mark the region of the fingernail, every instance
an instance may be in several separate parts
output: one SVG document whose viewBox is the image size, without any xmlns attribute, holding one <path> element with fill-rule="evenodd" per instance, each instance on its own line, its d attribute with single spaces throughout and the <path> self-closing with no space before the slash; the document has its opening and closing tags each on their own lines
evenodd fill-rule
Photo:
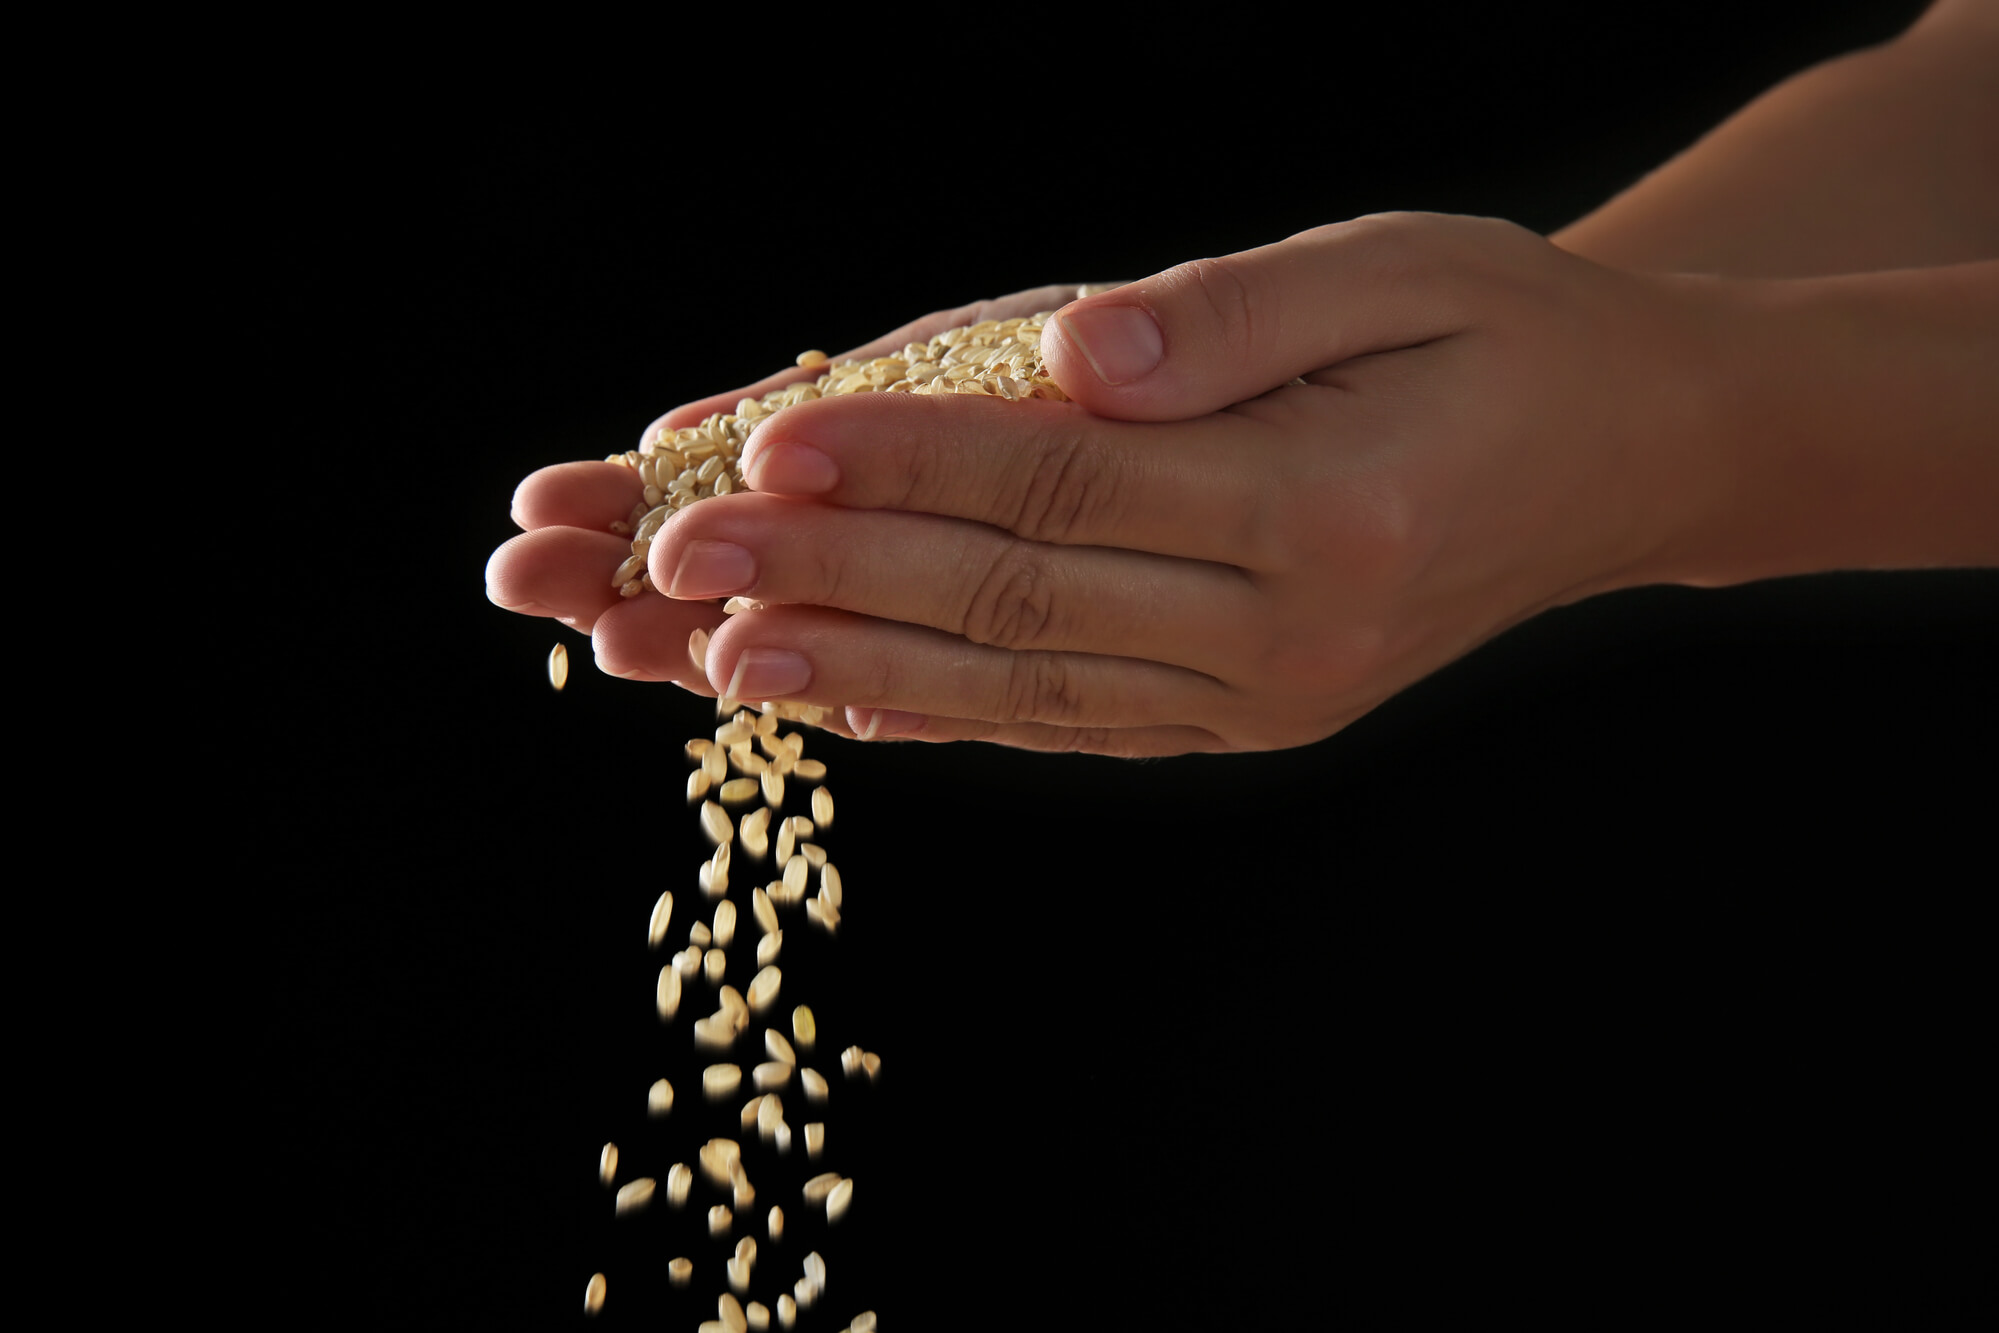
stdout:
<svg viewBox="0 0 1999 1333">
<path fill-rule="evenodd" d="M 1131 305 L 1088 306 L 1060 318 L 1065 331 L 1083 353 L 1096 375 L 1108 386 L 1122 385 L 1139 379 L 1156 368 L 1163 356 L 1163 338 L 1155 321 L 1145 310 Z"/>
<path fill-rule="evenodd" d="M 832 459 L 814 446 L 790 442 L 774 442 L 762 448 L 750 462 L 746 478 L 753 489 L 774 494 L 820 494 L 832 490 L 840 481 L 840 471 Z"/>
<path fill-rule="evenodd" d="M 738 657 L 728 688 L 719 692 L 730 699 L 778 700 L 798 694 L 808 687 L 812 678 L 811 666 L 802 655 L 787 650 L 757 647 L 745 649 Z"/>
<path fill-rule="evenodd" d="M 915 734 L 926 720 L 924 715 L 898 710 L 872 709 L 850 706 L 846 711 L 848 726 L 858 739 L 863 741 Z"/>
<path fill-rule="evenodd" d="M 675 571 L 668 595 L 675 598 L 705 599 L 745 591 L 756 581 L 756 562 L 749 551 L 735 544 L 716 541 L 699 540 L 691 542 L 683 552 Z"/>
</svg>

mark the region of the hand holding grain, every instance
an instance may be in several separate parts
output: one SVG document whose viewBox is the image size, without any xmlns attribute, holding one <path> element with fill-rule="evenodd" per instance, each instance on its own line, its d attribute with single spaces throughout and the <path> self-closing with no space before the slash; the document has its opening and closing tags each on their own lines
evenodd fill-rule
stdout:
<svg viewBox="0 0 1999 1333">
<path fill-rule="evenodd" d="M 856 733 L 1137 755 L 1287 747 L 1326 737 L 1404 687 L 1543 608 L 1645 582 L 1723 583 L 1809 569 L 1991 561 L 1995 393 L 1977 369 L 1994 361 L 1996 265 L 1780 283 L 1631 274 L 1597 266 L 1502 221 L 1428 215 L 1382 215 L 1313 230 L 1264 248 L 1190 264 L 1063 308 L 1041 342 L 1047 368 L 1071 403 L 862 394 L 802 403 L 763 420 L 743 450 L 750 493 L 687 508 L 666 523 L 649 551 L 651 579 L 687 599 L 748 596 L 770 608 L 722 621 L 708 602 L 636 597 L 622 607 L 603 582 L 621 544 L 610 538 L 571 598 L 559 559 L 510 571 L 535 602 L 592 616 L 600 663 L 700 688 L 845 705 Z M 523 509 L 604 516 L 630 499 L 593 493 L 612 479 L 578 470 L 521 490 Z M 684 650 L 690 614 L 712 631 L 698 679 Z"/>
</svg>

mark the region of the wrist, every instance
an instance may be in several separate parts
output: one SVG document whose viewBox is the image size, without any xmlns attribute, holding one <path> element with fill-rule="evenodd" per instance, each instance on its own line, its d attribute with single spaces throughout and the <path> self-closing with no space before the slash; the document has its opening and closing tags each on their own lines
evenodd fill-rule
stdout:
<svg viewBox="0 0 1999 1333">
<path fill-rule="evenodd" d="M 1999 564 L 1999 375 L 1999 261 L 1963 266 L 1788 281 L 1726 281 L 1706 284 L 1701 315 L 1708 347 L 1697 432 L 1678 457 L 1688 503 L 1682 526 L 1661 550 L 1655 574 L 1670 581 L 1715 585 L 1835 569 L 1896 569 Z"/>
</svg>

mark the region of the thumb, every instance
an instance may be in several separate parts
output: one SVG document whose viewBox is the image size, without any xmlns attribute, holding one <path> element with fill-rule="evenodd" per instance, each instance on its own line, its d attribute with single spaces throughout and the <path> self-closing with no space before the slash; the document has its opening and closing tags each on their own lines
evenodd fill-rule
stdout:
<svg viewBox="0 0 1999 1333">
<path fill-rule="evenodd" d="M 1464 328 L 1463 299 L 1450 285 L 1447 272 L 1465 251 L 1472 230 L 1511 224 L 1429 214 L 1382 214 L 1309 230 L 1280 242 L 1223 257 L 1195 261 L 1062 307 L 1045 327 L 1041 347 L 1045 368 L 1068 396 L 1095 415 L 1131 420 L 1178 420 L 1204 415 L 1260 395 L 1301 376 L 1351 357 L 1419 344 Z"/>
</svg>

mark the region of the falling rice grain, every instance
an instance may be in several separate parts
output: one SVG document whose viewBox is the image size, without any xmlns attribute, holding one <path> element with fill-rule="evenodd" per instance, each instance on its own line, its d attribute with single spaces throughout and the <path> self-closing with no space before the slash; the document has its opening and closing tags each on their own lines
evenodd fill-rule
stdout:
<svg viewBox="0 0 1999 1333">
<path fill-rule="evenodd" d="M 752 980 L 747 996 L 749 1006 L 752 1011 L 759 1012 L 768 1007 L 777 997 L 781 982 L 781 970 L 773 965 L 764 967 Z"/>
<path fill-rule="evenodd" d="M 721 746 L 713 746 L 702 755 L 702 769 L 712 784 L 718 785 L 724 782 L 727 776 L 727 759 L 726 752 Z"/>
<path fill-rule="evenodd" d="M 837 867 L 829 862 L 822 867 L 820 873 L 820 895 L 837 911 L 843 907 L 843 881 Z"/>
<path fill-rule="evenodd" d="M 774 1206 L 770 1209 L 767 1219 L 767 1234 L 771 1240 L 776 1241 L 782 1238 L 784 1226 L 784 1217 L 781 1207 Z"/>
<path fill-rule="evenodd" d="M 740 1118 L 741 1129 L 747 1132 L 757 1125 L 761 1108 L 766 1098 L 760 1095 L 751 1099 L 743 1108 Z"/>
<path fill-rule="evenodd" d="M 777 1314 L 781 1328 L 789 1329 L 794 1326 L 797 1315 L 797 1303 L 791 1294 L 780 1294 L 777 1303 Z"/>
<path fill-rule="evenodd" d="M 802 1005 L 795 1008 L 792 1018 L 793 1038 L 800 1049 L 811 1051 L 816 1041 L 816 1019 L 811 1009 L 807 1006 Z"/>
<path fill-rule="evenodd" d="M 670 1020 L 675 1016 L 680 1001 L 682 985 L 681 974 L 674 964 L 661 968 L 656 989 L 656 1006 L 661 1020 Z"/>
<path fill-rule="evenodd" d="M 829 1172 L 814 1177 L 806 1182 L 803 1188 L 803 1198 L 807 1204 L 817 1206 L 823 1204 L 835 1186 L 839 1184 L 842 1178 L 838 1173 Z"/>
<path fill-rule="evenodd" d="M 677 956 L 680 960 L 679 969 L 683 978 L 690 978 L 699 972 L 702 961 L 703 951 L 700 946 L 691 945 Z"/>
<path fill-rule="evenodd" d="M 599 1174 L 600 1182 L 608 1187 L 615 1178 L 619 1154 L 615 1143 L 607 1142 L 600 1151 Z"/>
<path fill-rule="evenodd" d="M 828 828 L 833 821 L 834 807 L 830 789 L 824 786 L 819 786 L 813 791 L 811 799 L 812 816 L 819 828 Z"/>
<path fill-rule="evenodd" d="M 651 1178 L 639 1178 L 619 1188 L 615 1202 L 615 1214 L 624 1215 L 642 1210 L 651 1202 L 657 1183 Z"/>
<path fill-rule="evenodd" d="M 824 1122 L 810 1122 L 805 1125 L 804 1131 L 807 1154 L 810 1159 L 817 1160 L 823 1150 L 825 1131 Z"/>
<path fill-rule="evenodd" d="M 803 1262 L 803 1272 L 815 1295 L 823 1293 L 827 1284 L 827 1264 L 819 1252 L 815 1251 L 808 1254 Z"/>
<path fill-rule="evenodd" d="M 717 1187 L 727 1187 L 730 1182 L 731 1168 L 740 1162 L 741 1150 L 738 1141 L 717 1138 L 709 1140 L 699 1152 L 698 1158 L 704 1175 Z"/>
<path fill-rule="evenodd" d="M 845 1178 L 832 1188 L 826 1199 L 827 1213 L 829 1222 L 837 1222 L 843 1217 L 851 1205 L 853 1194 L 853 1181 L 849 1178 Z"/>
<path fill-rule="evenodd" d="M 783 1109 L 781 1100 L 776 1094 L 769 1094 L 759 1099 L 758 1111 L 755 1121 L 759 1136 L 767 1141 L 775 1137 L 778 1125 L 782 1123 L 782 1115 Z"/>
<path fill-rule="evenodd" d="M 791 1043 L 778 1030 L 767 1028 L 764 1037 L 765 1050 L 773 1060 L 781 1061 L 788 1065 L 797 1065 L 796 1055 Z"/>
<path fill-rule="evenodd" d="M 718 1315 L 722 1322 L 726 1324 L 732 1333 L 745 1333 L 747 1324 L 744 1312 L 738 1300 L 732 1295 L 725 1293 L 718 1299 Z"/>
<path fill-rule="evenodd" d="M 829 933 L 836 931 L 839 918 L 837 909 L 822 897 L 815 897 L 806 901 L 806 912 L 809 921 Z"/>
<path fill-rule="evenodd" d="M 731 1209 L 725 1205 L 714 1205 L 708 1211 L 708 1228 L 711 1236 L 721 1236 L 727 1234 L 732 1224 L 733 1216 Z"/>
<path fill-rule="evenodd" d="M 740 822 L 738 829 L 738 837 L 747 852 L 754 858 L 761 859 L 767 854 L 769 848 L 768 827 L 771 812 L 768 807 L 759 807 Z"/>
<path fill-rule="evenodd" d="M 861 1071 L 864 1052 L 857 1044 L 843 1050 L 840 1057 L 841 1065 L 844 1073 L 850 1078 Z"/>
<path fill-rule="evenodd" d="M 740 1085 L 743 1076 L 739 1065 L 723 1063 L 707 1066 L 703 1072 L 703 1091 L 710 1100 L 718 1100 L 734 1093 Z"/>
<path fill-rule="evenodd" d="M 670 923 L 673 905 L 672 892 L 662 892 L 656 903 L 651 915 L 649 930 L 649 947 L 657 948 L 663 940 Z"/>
<path fill-rule="evenodd" d="M 769 1308 L 759 1302 L 752 1301 L 745 1307 L 745 1311 L 748 1327 L 753 1333 L 758 1333 L 769 1328 L 771 1318 Z"/>
<path fill-rule="evenodd" d="M 815 1298 L 815 1293 L 809 1279 L 801 1278 L 795 1282 L 793 1292 L 797 1306 L 802 1309 L 810 1308 Z"/>
<path fill-rule="evenodd" d="M 693 1028 L 693 1035 L 697 1049 L 705 1051 L 719 1051 L 728 1048 L 733 1042 L 737 1031 L 732 1016 L 726 1013 L 718 1013 L 695 1021 Z"/>
<path fill-rule="evenodd" d="M 594 1316 L 600 1312 L 603 1307 L 607 1292 L 607 1283 L 605 1275 L 601 1272 L 595 1274 L 590 1278 L 586 1287 L 585 1306 L 586 1314 Z"/>
<path fill-rule="evenodd" d="M 796 775 L 809 781 L 820 781 L 826 776 L 826 766 L 822 761 L 815 759 L 798 759 L 793 770 Z"/>
<path fill-rule="evenodd" d="M 655 1081 L 648 1090 L 648 1114 L 653 1117 L 664 1116 L 671 1112 L 674 1096 L 672 1086 L 668 1080 L 662 1078 Z"/>
<path fill-rule="evenodd" d="M 797 839 L 795 830 L 790 820 L 785 820 L 780 825 L 775 848 L 777 862 L 781 865 L 787 864 L 795 852 Z"/>
<path fill-rule="evenodd" d="M 566 684 L 569 668 L 567 645 L 559 643 L 552 648 L 548 662 L 548 670 L 550 682 L 554 689 L 558 691 L 562 690 Z"/>
<path fill-rule="evenodd" d="M 686 798 L 689 803 L 703 799 L 710 791 L 712 784 L 711 776 L 703 769 L 697 769 L 689 773 L 686 790 Z"/>
<path fill-rule="evenodd" d="M 753 1083 L 760 1089 L 780 1088 L 788 1085 L 793 1068 L 792 1064 L 779 1060 L 774 1060 L 757 1064 L 752 1071 Z"/>
<path fill-rule="evenodd" d="M 804 894 L 805 888 L 810 870 L 809 864 L 803 855 L 793 855 L 785 864 L 783 875 L 784 888 L 788 900 L 795 901 Z"/>
<path fill-rule="evenodd" d="M 783 931 L 779 930 L 762 936 L 759 941 L 756 953 L 757 966 L 762 967 L 773 963 L 778 959 L 782 945 Z"/>
<path fill-rule="evenodd" d="M 719 793 L 720 799 L 725 803 L 731 805 L 743 805 L 757 798 L 759 787 L 758 780 L 751 778 L 737 778 L 723 783 Z"/>
<path fill-rule="evenodd" d="M 730 1183 L 732 1188 L 734 1206 L 739 1209 L 746 1208 L 754 1201 L 755 1191 L 739 1159 L 738 1160 L 730 1164 Z"/>
<path fill-rule="evenodd" d="M 849 1333 L 877 1333 L 877 1317 L 875 1312 L 867 1311 L 858 1315 L 850 1322 Z"/>
<path fill-rule="evenodd" d="M 713 801 L 704 801 L 700 813 L 703 830 L 712 842 L 721 845 L 726 845 L 732 837 L 733 827 L 730 818 L 720 805 Z"/>
<path fill-rule="evenodd" d="M 696 921 L 690 926 L 689 939 L 690 945 L 705 950 L 709 948 L 714 941 L 709 927 L 704 922 Z"/>
<path fill-rule="evenodd" d="M 669 1279 L 674 1287 L 686 1287 L 691 1279 L 692 1265 L 690 1260 L 684 1257 L 679 1257 L 671 1261 L 668 1266 Z"/>
<path fill-rule="evenodd" d="M 823 1103 L 827 1100 L 829 1089 L 828 1081 L 813 1068 L 805 1068 L 800 1071 L 801 1082 L 807 1099 L 815 1103 Z"/>
<path fill-rule="evenodd" d="M 827 854 L 824 848 L 814 843 L 804 843 L 799 846 L 798 850 L 806 859 L 810 867 L 814 869 L 823 868 L 827 863 Z"/>
<path fill-rule="evenodd" d="M 712 931 L 715 945 L 725 948 L 732 944 L 736 923 L 737 911 L 733 902 L 725 900 L 718 904 L 715 911 Z"/>
<path fill-rule="evenodd" d="M 741 994 L 732 986 L 724 985 L 719 991 L 718 1000 L 723 1010 L 730 1014 L 735 1032 L 740 1032 L 748 1026 L 750 1017 L 748 1005 Z"/>
<path fill-rule="evenodd" d="M 667 1196 L 669 1204 L 676 1208 L 683 1207 L 689 1197 L 692 1181 L 692 1170 L 684 1163 L 676 1163 L 670 1169 L 666 1177 Z"/>
<path fill-rule="evenodd" d="M 862 1064 L 867 1077 L 872 1081 L 878 1077 L 881 1066 L 881 1059 L 878 1054 L 871 1052 L 865 1052 L 862 1058 Z"/>
</svg>

